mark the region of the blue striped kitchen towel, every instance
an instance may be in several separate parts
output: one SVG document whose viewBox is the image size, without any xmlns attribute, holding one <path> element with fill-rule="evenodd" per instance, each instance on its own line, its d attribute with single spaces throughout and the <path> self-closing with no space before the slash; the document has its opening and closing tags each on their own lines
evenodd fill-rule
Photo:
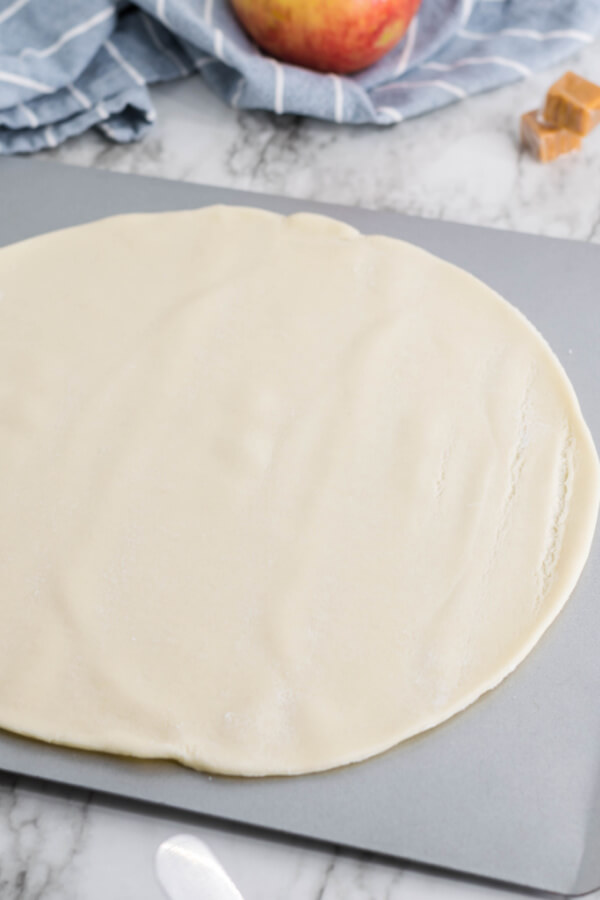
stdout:
<svg viewBox="0 0 600 900">
<path fill-rule="evenodd" d="M 208 86 L 233 107 L 308 115 L 337 122 L 391 124 L 515 80 L 562 59 L 594 40 L 600 29 L 600 0 L 424 0 L 402 43 L 374 66 L 354 76 L 323 75 L 281 63 L 261 54 L 238 25 L 226 0 L 43 0 L 0 0 L 0 153 L 28 152 L 55 145 L 94 126 L 110 138 L 123 143 L 141 137 L 156 118 L 147 86 L 200 71 Z"/>
</svg>

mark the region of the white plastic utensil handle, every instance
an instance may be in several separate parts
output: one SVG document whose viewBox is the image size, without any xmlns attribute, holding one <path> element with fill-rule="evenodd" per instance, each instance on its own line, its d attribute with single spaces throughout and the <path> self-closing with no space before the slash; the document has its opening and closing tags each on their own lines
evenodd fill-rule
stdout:
<svg viewBox="0 0 600 900">
<path fill-rule="evenodd" d="M 190 835 L 181 834 L 170 838 L 162 843 L 157 850 L 155 862 L 157 878 L 170 900 L 243 900 L 242 896 L 217 860 L 206 845 L 200 840 Z"/>
</svg>

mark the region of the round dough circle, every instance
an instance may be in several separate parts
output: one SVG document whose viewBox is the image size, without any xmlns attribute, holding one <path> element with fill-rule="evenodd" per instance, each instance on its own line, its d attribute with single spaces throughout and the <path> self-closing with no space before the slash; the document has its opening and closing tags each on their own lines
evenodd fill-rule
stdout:
<svg viewBox="0 0 600 900">
<path fill-rule="evenodd" d="M 414 246 L 384 237 L 366 237 L 336 221 L 305 214 L 285 218 L 258 210 L 215 207 L 200 211 L 118 217 L 33 239 L 0 251 L 0 557 L 3 626 L 0 632 L 0 726 L 47 741 L 144 757 L 172 758 L 201 769 L 247 775 L 304 773 L 364 759 L 450 717 L 500 681 L 525 657 L 562 607 L 576 582 L 590 548 L 598 507 L 598 459 L 570 382 L 545 342 L 520 313 L 475 278 Z"/>
</svg>

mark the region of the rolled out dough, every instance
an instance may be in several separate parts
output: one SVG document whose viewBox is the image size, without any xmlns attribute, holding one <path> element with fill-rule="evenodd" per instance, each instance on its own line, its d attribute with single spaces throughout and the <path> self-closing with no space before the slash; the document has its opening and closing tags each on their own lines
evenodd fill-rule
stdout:
<svg viewBox="0 0 600 900">
<path fill-rule="evenodd" d="M 48 741 L 136 756 L 173 758 L 198 769 L 247 775 L 304 773 L 366 758 L 443 721 L 497 684 L 526 656 L 566 602 L 588 554 L 598 508 L 599 468 L 595 450 L 568 378 L 542 338 L 518 311 L 473 277 L 409 244 L 382 237 L 365 237 L 337 221 L 305 214 L 285 218 L 257 210 L 215 207 L 201 211 L 119 217 L 25 241 L 0 251 L 0 726 Z"/>
</svg>

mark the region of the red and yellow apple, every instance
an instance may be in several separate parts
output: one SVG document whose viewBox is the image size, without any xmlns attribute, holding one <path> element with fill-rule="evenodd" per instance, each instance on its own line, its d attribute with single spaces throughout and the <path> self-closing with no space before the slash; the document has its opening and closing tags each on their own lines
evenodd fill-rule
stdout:
<svg viewBox="0 0 600 900">
<path fill-rule="evenodd" d="M 284 61 L 316 70 L 343 74 L 360 70 L 376 62 L 400 40 L 422 0 L 230 0 L 242 24 L 257 44 L 268 53 Z"/>
</svg>

